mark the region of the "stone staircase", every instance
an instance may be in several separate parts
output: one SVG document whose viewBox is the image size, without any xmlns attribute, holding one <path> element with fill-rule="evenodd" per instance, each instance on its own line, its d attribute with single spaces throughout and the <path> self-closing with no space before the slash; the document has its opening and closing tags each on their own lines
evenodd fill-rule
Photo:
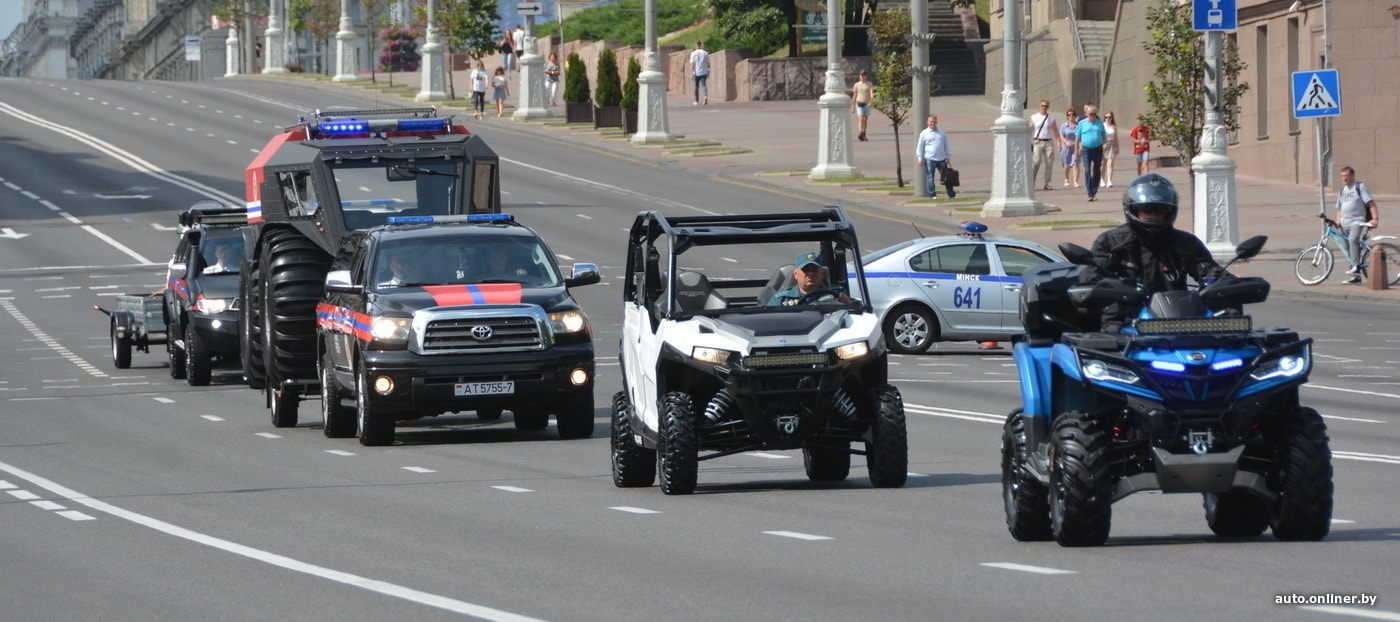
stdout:
<svg viewBox="0 0 1400 622">
<path fill-rule="evenodd" d="M 982 43 L 966 43 L 963 27 L 962 17 L 953 11 L 950 0 L 926 0 L 928 4 L 928 33 L 936 35 L 929 48 L 929 63 L 936 66 L 932 78 L 939 86 L 934 95 L 954 95 L 983 94 L 985 89 L 983 74 L 984 66 L 980 59 Z M 896 9 L 909 10 L 909 0 L 880 0 L 878 10 Z"/>
<path fill-rule="evenodd" d="M 1114 21 L 1089 21 L 1079 20 L 1077 22 L 1079 39 L 1083 48 L 1085 60 L 1093 62 L 1101 66 L 1111 50 L 1113 44 L 1114 28 Z"/>
</svg>

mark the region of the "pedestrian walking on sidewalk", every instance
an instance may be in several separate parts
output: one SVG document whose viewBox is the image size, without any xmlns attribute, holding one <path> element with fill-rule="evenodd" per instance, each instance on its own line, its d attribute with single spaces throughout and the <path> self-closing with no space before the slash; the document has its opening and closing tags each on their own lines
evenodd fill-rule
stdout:
<svg viewBox="0 0 1400 622">
<path fill-rule="evenodd" d="M 1071 108 L 1066 111 L 1066 120 L 1059 128 L 1060 159 L 1064 170 L 1064 181 L 1063 185 L 1066 189 L 1073 183 L 1074 187 L 1079 187 L 1078 179 L 1077 156 L 1075 141 L 1075 134 L 1077 126 L 1077 113 Z"/>
<path fill-rule="evenodd" d="M 1085 179 L 1085 186 L 1090 203 L 1096 201 L 1096 197 L 1102 172 L 1101 168 L 1103 160 L 1105 133 L 1104 124 L 1097 114 L 1097 107 L 1092 104 L 1085 104 L 1085 118 L 1079 121 L 1076 131 L 1076 148 L 1083 153 L 1083 164 Z"/>
<path fill-rule="evenodd" d="M 474 118 L 481 119 L 484 117 L 485 109 L 485 97 L 489 80 L 489 76 L 484 67 L 484 62 L 478 61 L 475 69 L 471 72 L 469 77 L 471 84 L 474 109 Z"/>
<path fill-rule="evenodd" d="M 497 46 L 502 58 L 502 66 L 505 71 L 511 71 L 514 66 L 514 55 L 515 49 L 513 35 L 512 31 L 508 30 L 503 31 L 501 38 L 498 41 Z"/>
<path fill-rule="evenodd" d="M 1345 276 L 1344 282 L 1357 283 L 1361 281 L 1359 264 L 1367 259 L 1361 256 L 1361 239 L 1367 227 L 1374 227 L 1378 225 L 1378 207 L 1366 184 L 1355 179 L 1355 170 L 1349 166 L 1343 166 L 1340 175 L 1343 186 L 1339 189 L 1336 205 L 1337 213 L 1336 220 L 1347 237 L 1348 249 L 1352 263 Z"/>
<path fill-rule="evenodd" d="M 508 78 L 503 67 L 498 67 L 491 79 L 491 85 L 493 89 L 493 98 L 495 102 L 498 113 L 498 117 L 502 117 L 506 100 L 510 95 L 508 85 Z"/>
<path fill-rule="evenodd" d="M 1033 172 L 1031 178 L 1032 184 L 1040 176 L 1043 169 L 1043 190 L 1051 190 L 1050 184 L 1052 163 L 1054 158 L 1054 146 L 1057 142 L 1056 131 L 1056 122 L 1049 108 L 1048 100 L 1042 100 L 1039 104 L 1039 111 L 1031 115 L 1029 124 L 1032 129 L 1033 151 Z"/>
<path fill-rule="evenodd" d="M 691 53 L 688 60 L 695 85 L 695 96 L 694 105 L 700 105 L 701 103 L 708 104 L 708 95 L 707 80 L 710 73 L 709 54 L 703 47 L 703 41 L 696 41 L 695 48 Z"/>
<path fill-rule="evenodd" d="M 1131 131 L 1130 136 L 1133 141 L 1133 147 L 1134 158 L 1137 164 L 1137 175 L 1143 175 L 1149 172 L 1151 156 L 1150 149 L 1150 128 L 1140 114 L 1137 118 L 1137 124 Z"/>
<path fill-rule="evenodd" d="M 947 184 L 947 170 L 951 163 L 951 151 L 946 134 L 938 126 L 938 119 L 936 115 L 928 115 L 927 126 L 919 135 L 916 146 L 916 157 L 918 164 L 924 168 L 926 185 L 930 198 L 937 198 L 934 176 L 935 171 L 939 172 L 949 198 L 956 198 L 956 193 L 953 186 Z"/>
<path fill-rule="evenodd" d="M 557 93 L 560 73 L 561 71 L 556 53 L 551 52 L 543 69 L 548 105 L 552 107 L 557 105 Z"/>
<path fill-rule="evenodd" d="M 1116 159 L 1120 151 L 1117 127 L 1114 112 L 1108 111 L 1103 118 L 1105 133 L 1104 154 L 1101 187 L 1113 187 L 1113 170 Z"/>
<path fill-rule="evenodd" d="M 866 131 L 871 110 L 871 103 L 873 99 L 873 88 L 868 79 L 867 71 L 860 70 L 857 82 L 852 86 L 852 101 L 851 112 L 857 115 L 858 131 L 857 140 L 862 141 L 867 141 Z"/>
</svg>

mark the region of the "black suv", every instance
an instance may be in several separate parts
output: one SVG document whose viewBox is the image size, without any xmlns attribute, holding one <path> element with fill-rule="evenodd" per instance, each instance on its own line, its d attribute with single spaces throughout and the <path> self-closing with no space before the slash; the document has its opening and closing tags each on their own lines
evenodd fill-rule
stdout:
<svg viewBox="0 0 1400 622">
<path fill-rule="evenodd" d="M 505 214 L 390 218 L 387 225 L 350 235 L 343 243 L 326 278 L 324 294 L 316 310 L 318 366 L 325 433 L 329 438 L 356 435 L 364 446 L 391 444 L 396 421 L 474 409 L 481 420 L 492 420 L 511 409 L 518 430 L 542 430 L 548 425 L 548 415 L 555 414 L 559 435 L 567 439 L 592 436 L 594 425 L 594 354 L 589 321 L 567 289 L 600 282 L 596 264 L 574 263 L 571 278 L 562 277 L 553 253 L 536 233 Z"/>
<path fill-rule="evenodd" d="M 169 264 L 164 301 L 169 366 L 172 379 L 186 379 L 190 386 L 203 386 L 211 383 L 212 369 L 215 362 L 237 362 L 239 354 L 239 314 L 237 306 L 243 241 L 238 228 L 246 223 L 246 211 L 241 208 L 230 208 L 212 201 L 200 201 L 179 215 L 180 240 Z"/>
</svg>

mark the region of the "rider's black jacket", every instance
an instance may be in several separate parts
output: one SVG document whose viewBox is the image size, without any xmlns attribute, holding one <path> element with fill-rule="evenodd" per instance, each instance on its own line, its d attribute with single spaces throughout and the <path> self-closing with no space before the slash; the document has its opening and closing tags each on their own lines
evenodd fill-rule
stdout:
<svg viewBox="0 0 1400 622">
<path fill-rule="evenodd" d="M 1173 229 L 1161 241 L 1154 244 L 1143 240 L 1128 225 L 1124 224 L 1103 233 L 1095 240 L 1092 249 L 1095 266 L 1085 270 L 1080 280 L 1091 281 L 1101 278 L 1116 278 L 1131 279 L 1142 283 L 1148 295 L 1163 291 L 1186 290 L 1188 276 L 1200 284 L 1229 275 L 1214 259 L 1203 243 L 1191 233 Z M 1140 306 L 1115 304 L 1104 308 L 1103 321 L 1105 325 L 1121 323 L 1136 314 Z"/>
</svg>

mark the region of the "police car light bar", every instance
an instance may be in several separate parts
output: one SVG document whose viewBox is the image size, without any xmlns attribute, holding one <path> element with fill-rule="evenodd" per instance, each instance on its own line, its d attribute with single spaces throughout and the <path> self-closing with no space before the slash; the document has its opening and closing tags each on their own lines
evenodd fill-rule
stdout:
<svg viewBox="0 0 1400 622">
<path fill-rule="evenodd" d="M 969 234 L 980 234 L 988 231 L 988 227 L 984 224 L 971 221 L 961 223 L 962 230 Z"/>
<path fill-rule="evenodd" d="M 317 121 L 317 131 L 324 136 L 338 136 L 393 132 L 442 132 L 450 129 L 449 118 L 410 118 L 408 119 L 327 119 Z"/>
<path fill-rule="evenodd" d="M 435 223 L 454 223 L 458 222 L 481 223 L 515 222 L 510 214 L 500 213 L 495 214 L 448 215 L 426 216 L 396 216 L 386 218 L 386 224 L 392 225 Z"/>
</svg>

